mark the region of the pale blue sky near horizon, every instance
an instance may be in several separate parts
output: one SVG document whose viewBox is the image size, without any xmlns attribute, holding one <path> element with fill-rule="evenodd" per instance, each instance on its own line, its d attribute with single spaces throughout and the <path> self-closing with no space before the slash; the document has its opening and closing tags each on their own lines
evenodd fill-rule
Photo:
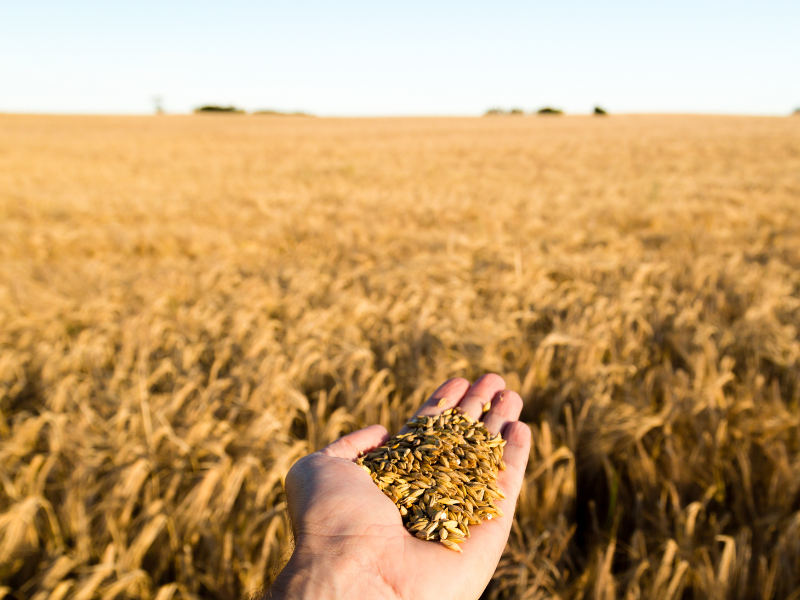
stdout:
<svg viewBox="0 0 800 600">
<path fill-rule="evenodd" d="M 477 115 L 492 107 L 534 110 L 549 104 L 571 113 L 588 113 L 598 104 L 612 112 L 644 112 L 785 115 L 800 106 L 800 1 L 637 0 L 524 2 L 424 1 L 388 2 L 344 1 L 337 3 L 301 0 L 288 3 L 241 1 L 86 1 L 35 1 L 0 4 L 0 112 L 132 114 L 153 113 L 153 96 L 162 95 L 167 112 L 185 113 L 202 104 L 232 104 L 247 110 L 272 109 L 338 116 L 431 115 Z"/>
</svg>

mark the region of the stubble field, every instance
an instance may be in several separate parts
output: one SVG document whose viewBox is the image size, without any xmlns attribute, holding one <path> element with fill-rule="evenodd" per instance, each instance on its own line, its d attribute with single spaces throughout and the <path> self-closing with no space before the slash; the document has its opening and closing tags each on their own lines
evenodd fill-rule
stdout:
<svg viewBox="0 0 800 600">
<path fill-rule="evenodd" d="M 800 119 L 678 116 L 348 120 L 244 116 L 48 117 L 0 115 L 0 598 L 235 598 L 266 584 L 292 549 L 281 481 L 295 459 L 358 427 L 378 422 L 395 432 L 423 399 L 448 377 L 499 372 L 523 397 L 534 444 L 511 538 L 485 598 L 699 599 L 800 598 Z"/>
</svg>

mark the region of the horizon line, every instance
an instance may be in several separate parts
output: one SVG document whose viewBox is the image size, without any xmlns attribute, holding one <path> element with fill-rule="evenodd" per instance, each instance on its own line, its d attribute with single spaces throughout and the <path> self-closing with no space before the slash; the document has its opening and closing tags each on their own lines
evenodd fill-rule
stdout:
<svg viewBox="0 0 800 600">
<path fill-rule="evenodd" d="M 519 114 L 487 114 L 488 110 L 483 113 L 426 113 L 346 114 L 319 114 L 302 111 L 275 111 L 271 114 L 269 109 L 248 110 L 242 109 L 238 112 L 211 111 L 204 113 L 194 110 L 187 112 L 177 112 L 165 111 L 161 113 L 152 112 L 95 112 L 21 111 L 0 109 L 0 116 L 34 116 L 115 117 L 221 116 L 242 117 L 252 116 L 263 117 L 350 119 L 434 118 L 480 118 L 511 119 L 529 117 L 553 118 L 575 116 L 589 116 L 593 117 L 610 116 L 708 116 L 731 117 L 790 117 L 800 114 L 800 107 L 785 113 L 706 112 L 700 111 L 625 111 L 615 112 L 606 109 L 606 115 L 598 115 L 592 112 L 563 112 L 559 114 L 540 114 L 536 111 Z"/>
</svg>

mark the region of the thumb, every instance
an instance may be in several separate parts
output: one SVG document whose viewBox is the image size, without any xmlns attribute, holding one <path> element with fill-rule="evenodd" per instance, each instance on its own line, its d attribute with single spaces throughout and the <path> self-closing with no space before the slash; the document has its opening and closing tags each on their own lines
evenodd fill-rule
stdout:
<svg viewBox="0 0 800 600">
<path fill-rule="evenodd" d="M 387 431 L 382 425 L 372 425 L 356 431 L 342 437 L 323 448 L 320 452 L 328 456 L 342 458 L 349 460 L 354 460 L 360 455 L 384 443 L 390 437 Z"/>
</svg>

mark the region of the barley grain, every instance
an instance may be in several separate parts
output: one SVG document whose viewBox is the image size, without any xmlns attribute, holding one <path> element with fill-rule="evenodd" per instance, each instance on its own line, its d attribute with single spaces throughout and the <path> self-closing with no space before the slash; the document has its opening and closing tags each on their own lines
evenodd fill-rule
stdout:
<svg viewBox="0 0 800 600">
<path fill-rule="evenodd" d="M 393 437 L 384 445 L 358 459 L 358 464 L 367 470 L 375 483 L 397 505 L 407 529 L 418 538 L 451 543 L 447 548 L 456 549 L 455 543 L 464 541 L 470 534 L 466 526 L 503 515 L 494 504 L 495 499 L 504 498 L 497 485 L 497 477 L 502 459 L 502 451 L 505 441 L 498 435 L 490 434 L 481 421 L 476 421 L 457 409 L 448 409 L 437 417 L 420 416 L 407 423 L 410 432 Z M 406 456 L 412 456 L 415 460 L 405 461 Z"/>
</svg>

